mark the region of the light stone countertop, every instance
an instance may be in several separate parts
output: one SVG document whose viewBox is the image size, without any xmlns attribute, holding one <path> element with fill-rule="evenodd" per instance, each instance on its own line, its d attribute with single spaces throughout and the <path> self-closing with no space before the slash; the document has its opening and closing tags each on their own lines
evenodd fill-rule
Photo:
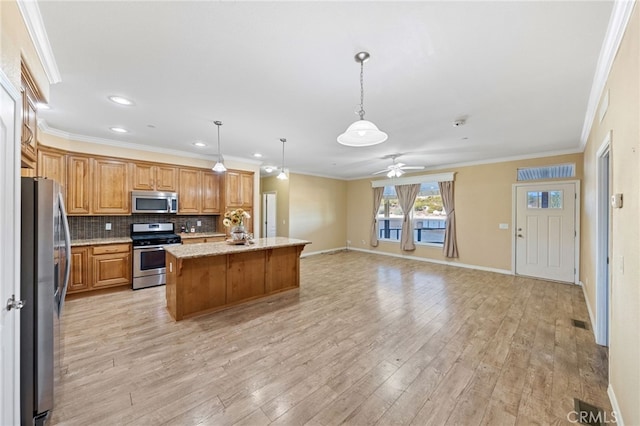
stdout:
<svg viewBox="0 0 640 426">
<path fill-rule="evenodd" d="M 212 232 L 197 232 L 193 233 L 176 233 L 183 239 L 197 238 L 216 237 L 226 237 L 226 233 Z"/>
<path fill-rule="evenodd" d="M 178 259 L 185 259 L 237 253 L 243 252 L 256 251 L 268 249 L 311 244 L 310 241 L 280 237 L 273 237 L 269 238 L 261 238 L 255 239 L 253 244 L 241 244 L 235 245 L 224 242 L 202 243 L 165 247 L 165 251 L 173 255 Z"/>
<path fill-rule="evenodd" d="M 85 239 L 81 239 L 71 240 L 71 247 L 88 246 L 109 244 L 116 244 L 131 243 L 132 241 L 130 237 L 118 237 L 114 238 L 107 238 Z"/>
</svg>

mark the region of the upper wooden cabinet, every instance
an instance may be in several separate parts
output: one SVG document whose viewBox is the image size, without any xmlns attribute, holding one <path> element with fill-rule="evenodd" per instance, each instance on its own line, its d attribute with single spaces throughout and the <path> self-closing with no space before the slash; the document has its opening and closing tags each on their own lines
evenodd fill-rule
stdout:
<svg viewBox="0 0 640 426">
<path fill-rule="evenodd" d="M 131 190 L 153 190 L 160 191 L 175 192 L 177 188 L 178 174 L 178 169 L 174 166 L 146 163 L 137 163 L 130 163 L 132 179 Z"/>
<path fill-rule="evenodd" d="M 179 168 L 178 213 L 183 214 L 199 214 L 201 211 L 201 180 L 202 171 L 195 169 L 191 169 Z"/>
<path fill-rule="evenodd" d="M 130 199 L 128 166 L 128 162 L 109 159 L 92 159 L 92 166 L 94 178 L 93 185 L 93 200 L 92 213 L 100 215 L 110 215 L 131 214 Z"/>
<path fill-rule="evenodd" d="M 92 175 L 90 171 L 90 158 L 85 156 L 69 155 L 67 158 L 67 192 L 66 206 L 68 215 L 87 215 L 91 214 L 90 198 L 90 193 L 92 185 Z"/>
<path fill-rule="evenodd" d="M 219 214 L 221 210 L 221 194 L 220 185 L 221 178 L 219 174 L 211 171 L 202 171 L 201 213 L 206 214 Z"/>
<path fill-rule="evenodd" d="M 36 169 L 37 157 L 37 104 L 40 102 L 46 102 L 26 65 L 22 62 L 21 67 L 21 81 L 22 109 L 21 153 L 21 168 Z"/>
<path fill-rule="evenodd" d="M 254 174 L 253 172 L 233 170 L 228 170 L 225 178 L 226 184 L 226 194 L 225 203 L 227 207 L 253 207 L 253 184 Z"/>
<path fill-rule="evenodd" d="M 67 192 L 64 188 L 66 187 L 66 159 L 64 151 L 61 151 L 49 148 L 38 147 L 37 166 L 37 176 L 51 179 L 59 183 L 63 187 L 63 192 Z"/>
</svg>

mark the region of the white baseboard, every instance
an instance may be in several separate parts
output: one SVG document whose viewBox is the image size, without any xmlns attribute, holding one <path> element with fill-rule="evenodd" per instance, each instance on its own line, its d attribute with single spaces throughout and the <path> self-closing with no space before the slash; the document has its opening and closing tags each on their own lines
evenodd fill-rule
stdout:
<svg viewBox="0 0 640 426">
<path fill-rule="evenodd" d="M 611 384 L 609 384 L 607 389 L 607 393 L 609 397 L 612 407 L 613 411 L 615 412 L 616 420 L 616 424 L 619 426 L 623 426 L 625 425 L 620 408 L 618 404 L 616 396 Z"/>
<path fill-rule="evenodd" d="M 594 336 L 594 339 L 597 339 L 596 332 L 596 325 L 597 327 L 595 320 L 596 319 L 591 308 L 590 300 L 589 300 L 587 292 L 586 292 L 584 284 L 580 281 L 579 284 L 581 286 L 583 293 L 584 298 L 591 324 L 592 332 Z"/>
<path fill-rule="evenodd" d="M 358 251 L 373 254 L 400 258 L 420 261 L 439 264 L 456 267 L 492 272 L 508 275 L 513 275 L 512 271 L 508 270 L 494 268 L 484 267 L 476 265 L 465 264 L 463 263 L 446 261 L 415 256 L 391 253 L 358 248 L 349 248 L 349 250 Z"/>
<path fill-rule="evenodd" d="M 300 257 L 302 258 L 315 255 L 333 253 L 345 250 L 349 250 L 348 249 L 347 247 L 341 247 L 337 248 L 334 248 L 326 250 L 317 251 L 311 252 L 303 252 Z"/>
</svg>

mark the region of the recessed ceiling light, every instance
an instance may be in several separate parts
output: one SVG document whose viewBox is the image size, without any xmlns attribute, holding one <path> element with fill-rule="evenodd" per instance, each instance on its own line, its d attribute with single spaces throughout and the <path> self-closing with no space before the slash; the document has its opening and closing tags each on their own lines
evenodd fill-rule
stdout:
<svg viewBox="0 0 640 426">
<path fill-rule="evenodd" d="M 205 147 L 207 146 L 204 142 L 198 141 L 197 141 L 193 143 L 194 146 L 201 147 Z"/>
<path fill-rule="evenodd" d="M 120 127 L 111 127 L 110 130 L 117 133 L 128 133 L 128 130 Z"/>
<path fill-rule="evenodd" d="M 133 105 L 133 102 L 130 100 L 126 98 L 119 96 L 109 96 L 108 99 L 115 103 L 122 105 L 129 106 Z"/>
<path fill-rule="evenodd" d="M 49 110 L 50 108 L 50 106 L 48 104 L 44 103 L 37 103 L 36 106 L 38 110 Z"/>
<path fill-rule="evenodd" d="M 261 158 L 262 156 L 262 154 L 257 152 L 252 155 L 256 158 Z"/>
</svg>

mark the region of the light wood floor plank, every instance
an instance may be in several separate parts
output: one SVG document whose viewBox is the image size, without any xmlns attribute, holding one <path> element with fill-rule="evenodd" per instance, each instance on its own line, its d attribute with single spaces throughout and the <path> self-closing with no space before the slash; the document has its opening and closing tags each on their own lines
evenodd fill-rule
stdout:
<svg viewBox="0 0 640 426">
<path fill-rule="evenodd" d="M 458 425 L 565 424 L 575 396 L 610 411 L 607 394 L 607 350 L 594 344 L 592 331 L 574 328 L 571 319 L 589 320 L 580 287 L 356 252 L 340 252 L 301 259 L 301 289 L 176 323 L 166 313 L 164 286 L 69 299 L 63 318 L 63 379 L 56 387 L 56 399 L 52 425 L 285 425 L 454 424 Z"/>
</svg>

